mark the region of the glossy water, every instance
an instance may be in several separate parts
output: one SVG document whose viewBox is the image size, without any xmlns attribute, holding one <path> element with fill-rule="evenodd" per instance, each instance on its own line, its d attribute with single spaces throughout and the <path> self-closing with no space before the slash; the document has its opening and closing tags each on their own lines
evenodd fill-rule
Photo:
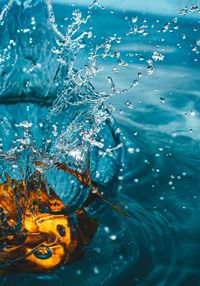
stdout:
<svg viewBox="0 0 200 286">
<path fill-rule="evenodd" d="M 116 166 L 116 161 L 120 161 L 120 153 L 118 160 L 102 159 L 97 171 L 105 170 L 99 182 L 108 181 L 105 192 L 113 189 L 114 195 L 131 216 L 127 219 L 108 207 L 98 210 L 99 229 L 81 260 L 46 275 L 18 274 L 0 278 L 0 285 L 47 285 L 106 285 L 199 286 L 200 282 L 200 233 L 199 224 L 200 206 L 199 187 L 200 183 L 199 172 L 200 154 L 199 156 L 200 112 L 199 89 L 200 83 L 199 30 L 200 18 L 198 9 L 191 9 L 191 4 L 199 4 L 189 1 L 159 1 L 160 8 L 145 7 L 144 1 L 136 1 L 136 6 L 126 0 L 119 4 L 111 4 L 111 8 L 107 8 L 108 3 L 104 0 L 106 9 L 94 5 L 90 18 L 83 30 L 88 30 L 92 26 L 93 38 L 87 41 L 86 48 L 80 51 L 76 65 L 77 70 L 84 64 L 89 50 L 113 34 L 119 39 L 112 44 L 113 51 L 121 53 L 120 58 L 104 57 L 99 59 L 98 66 L 104 69 L 91 80 L 96 90 L 107 93 L 113 89 L 122 90 L 134 83 L 134 87 L 125 93 L 115 92 L 115 96 L 109 97 L 106 102 L 116 121 L 115 128 L 120 135 L 120 139 L 123 144 L 122 164 L 123 171 L 108 168 L 112 177 L 104 166 Z M 65 26 L 62 18 L 71 16 L 74 6 L 54 3 L 57 24 Z M 34 104 L 29 106 L 38 122 L 47 115 L 46 107 L 38 107 Z M 14 107 L 6 106 L 4 112 L 8 119 Z M 110 131 L 103 130 L 108 142 L 112 137 Z M 81 6 L 80 9 L 85 17 L 88 12 L 87 6 Z M 118 181 L 118 195 L 111 177 Z M 114 147 L 119 143 L 116 135 L 112 141 Z M 43 89 L 39 92 L 41 85 L 40 81 L 36 92 L 43 95 Z M 94 156 L 94 171 L 96 163 L 101 156 Z M 109 82 L 107 77 L 112 77 L 115 85 Z M 44 57 L 44 66 L 49 60 Z M 182 9 L 188 4 L 188 11 Z M 37 130 L 33 130 L 33 134 L 39 134 Z M 63 114 L 58 120 L 63 121 Z"/>
</svg>

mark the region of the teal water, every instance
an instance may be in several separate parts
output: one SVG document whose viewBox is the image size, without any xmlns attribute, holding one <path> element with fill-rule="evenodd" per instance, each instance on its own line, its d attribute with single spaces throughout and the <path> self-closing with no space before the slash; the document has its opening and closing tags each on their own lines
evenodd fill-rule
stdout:
<svg viewBox="0 0 200 286">
<path fill-rule="evenodd" d="M 85 153 L 85 146 L 82 142 L 82 136 L 93 130 L 97 136 L 89 138 L 92 147 L 92 175 L 110 199 L 119 204 L 130 214 L 129 218 L 123 217 L 108 206 L 97 203 L 97 211 L 91 210 L 98 219 L 99 227 L 96 235 L 80 260 L 45 275 L 37 275 L 21 273 L 0 277 L 0 285 L 63 285 L 80 286 L 100 285 L 119 286 L 123 285 L 172 286 L 200 286 L 200 230 L 199 226 L 200 206 L 199 188 L 200 184 L 199 170 L 200 108 L 199 90 L 200 82 L 200 32 L 200 19 L 199 8 L 190 6 L 199 4 L 191 1 L 170 1 L 158 0 L 155 7 L 142 1 L 136 1 L 135 6 L 130 0 L 117 3 L 102 1 L 103 8 L 95 4 L 87 9 L 88 2 L 78 0 L 74 6 L 68 1 L 52 2 L 58 28 L 63 32 L 70 23 L 62 19 L 71 16 L 74 9 L 79 9 L 84 17 L 91 16 L 77 33 L 92 31 L 93 36 L 84 39 L 84 49 L 77 50 L 76 62 L 72 53 L 78 46 L 70 46 L 67 64 L 62 63 L 55 85 L 55 72 L 60 65 L 56 60 L 58 53 L 52 53 L 52 47 L 55 43 L 55 36 L 50 27 L 47 18 L 46 11 L 40 1 L 34 1 L 33 9 L 16 6 L 10 10 L 8 25 L 0 28 L 1 44 L 1 59 L 4 52 L 5 60 L 1 67 L 1 123 L 2 151 L 6 152 L 13 146 L 13 138 L 23 138 L 26 134 L 32 140 L 16 123 L 27 121 L 34 123 L 29 129 L 34 136 L 36 149 L 65 158 L 67 154 L 74 148 L 81 145 L 81 152 Z M 68 82 L 69 78 L 62 79 L 73 61 L 75 70 L 80 70 L 86 63 L 90 51 L 113 35 L 116 39 L 111 42 L 111 56 L 101 54 L 96 65 L 103 69 L 88 81 L 94 86 L 87 85 L 80 89 L 73 89 L 79 80 Z M 61 187 L 61 182 L 69 182 L 70 178 L 65 178 L 61 173 L 57 182 L 52 169 L 46 178 L 63 197 L 67 203 L 74 201 L 75 207 L 80 206 L 85 197 L 77 196 L 77 187 L 66 194 Z M 30 16 L 36 18 L 36 34 L 32 36 L 34 44 L 31 50 L 24 45 L 30 38 L 29 32 L 16 32 L 16 30 L 28 28 Z M 5 49 L 12 36 L 18 48 L 7 60 Z M 7 164 L 4 156 L 1 160 L 1 176 L 6 168 L 17 178 L 21 174 Z M 58 121 L 56 132 L 64 135 L 64 141 L 53 135 L 51 128 Z M 22 168 L 27 155 L 22 154 L 17 162 Z M 103 102 L 97 96 L 109 94 Z M 45 121 L 48 127 L 42 128 L 40 123 Z M 102 119 L 100 115 L 104 116 L 107 106 L 106 119 Z M 83 128 L 87 133 L 79 134 Z M 35 71 L 29 69 L 33 64 Z M 55 103 L 56 93 L 59 99 Z M 51 143 L 44 140 L 51 138 Z M 114 148 L 110 155 L 108 150 Z M 32 1 L 24 1 L 29 5 Z M 67 96 L 62 90 L 67 90 Z"/>
</svg>

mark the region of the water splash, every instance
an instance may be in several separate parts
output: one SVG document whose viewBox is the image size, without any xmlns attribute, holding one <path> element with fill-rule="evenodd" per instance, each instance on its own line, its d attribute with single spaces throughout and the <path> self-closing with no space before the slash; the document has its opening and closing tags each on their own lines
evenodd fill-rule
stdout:
<svg viewBox="0 0 200 286">
<path fill-rule="evenodd" d="M 68 26 L 65 35 L 57 28 L 52 6 L 50 1 L 12 1 L 5 6 L 1 15 L 1 35 L 5 38 L 1 53 L 1 72 L 2 76 L 1 101 L 7 103 L 15 103 L 18 98 L 22 102 L 26 101 L 44 105 L 41 116 L 36 118 L 37 122 L 32 122 L 34 114 L 30 115 L 33 108 L 31 104 L 24 105 L 20 102 L 21 108 L 26 108 L 26 116 L 11 116 L 9 106 L 3 106 L 2 119 L 2 151 L 7 151 L 6 155 L 2 153 L 2 158 L 10 154 L 26 152 L 28 148 L 41 159 L 41 152 L 44 159 L 49 157 L 48 169 L 51 164 L 51 158 L 63 160 L 68 164 L 75 164 L 76 168 L 81 168 L 83 172 L 88 167 L 84 165 L 87 157 L 89 142 L 92 146 L 92 165 L 94 169 L 97 161 L 102 168 L 101 158 L 97 160 L 96 155 L 100 150 L 104 156 L 103 160 L 111 161 L 120 154 L 116 145 L 119 140 L 110 128 L 111 116 L 102 104 L 106 96 L 96 92 L 90 82 L 91 78 L 95 76 L 99 69 L 96 64 L 98 50 L 102 49 L 104 58 L 108 55 L 111 45 L 111 39 L 96 48 L 89 56 L 84 68 L 76 69 L 77 56 L 85 46 L 85 38 L 89 39 L 93 36 L 91 30 L 81 32 L 81 26 L 88 22 L 90 15 L 83 19 L 79 10 L 73 12 L 71 22 Z M 14 26 L 9 25 L 9 18 L 17 12 L 20 20 L 13 18 Z M 110 140 L 103 140 L 105 131 L 111 134 Z M 9 144 L 3 139 L 7 131 L 10 136 Z M 111 179 L 115 173 L 114 169 L 108 176 L 107 182 Z M 107 148 L 114 151 L 105 152 Z M 51 104 L 50 108 L 44 107 Z M 27 127 L 24 122 L 29 122 Z M 29 120 L 26 118 L 29 113 Z M 7 123 L 8 128 L 4 128 Z M 45 18 L 41 19 L 46 14 Z"/>
</svg>

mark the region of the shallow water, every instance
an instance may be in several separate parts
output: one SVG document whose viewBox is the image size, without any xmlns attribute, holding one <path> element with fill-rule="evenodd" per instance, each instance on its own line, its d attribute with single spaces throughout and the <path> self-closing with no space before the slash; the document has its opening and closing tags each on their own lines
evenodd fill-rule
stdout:
<svg viewBox="0 0 200 286">
<path fill-rule="evenodd" d="M 97 167 L 95 161 L 99 157 L 94 154 L 93 161 L 93 169 L 104 170 L 100 179 L 100 184 L 107 178 L 105 193 L 119 203 L 129 214 L 129 218 L 123 217 L 108 206 L 101 207 L 97 214 L 99 225 L 96 235 L 80 260 L 46 275 L 16 274 L 0 278 L 0 285 L 51 285 L 109 285 L 196 286 L 200 286 L 200 231 L 199 224 L 200 206 L 199 187 L 200 183 L 199 168 L 200 104 L 199 98 L 200 72 L 199 42 L 200 16 L 199 12 L 180 12 L 186 5 L 190 6 L 196 3 L 189 1 L 176 1 L 176 5 L 170 1 L 159 1 L 160 9 L 149 10 L 144 8 L 144 1 L 136 1 L 136 6 L 125 0 L 121 7 L 114 4 L 104 9 L 96 6 L 92 8 L 92 16 L 83 29 L 93 28 L 93 39 L 87 42 L 86 48 L 80 51 L 77 69 L 81 66 L 89 50 L 102 40 L 116 33 L 118 38 L 118 43 L 112 43 L 112 47 L 128 65 L 112 58 L 100 58 L 98 65 L 103 67 L 103 71 L 97 74 L 91 81 L 96 90 L 111 90 L 107 77 L 111 75 L 117 89 L 127 88 L 136 79 L 139 83 L 125 93 L 108 97 L 105 103 L 109 108 L 116 121 L 113 128 L 119 133 L 123 147 L 116 155 L 116 159 L 103 158 Z M 53 3 L 58 26 L 65 25 L 62 18 L 69 17 L 74 9 L 78 7 L 85 16 L 89 12 L 86 6 Z M 41 107 L 40 98 L 38 103 L 28 104 L 36 121 L 34 126 L 40 123 L 40 118 L 46 116 L 46 106 Z M 113 138 L 107 129 L 102 133 L 107 134 L 106 139 L 114 147 L 119 143 L 117 135 Z M 136 27 L 145 25 L 144 32 L 130 33 L 130 27 Z M 121 151 L 123 171 L 115 172 L 116 161 L 120 161 Z M 14 121 L 23 121 L 23 116 L 27 119 L 27 115 L 16 112 Z M 4 114 L 9 119 L 11 105 L 5 107 Z M 31 131 L 40 138 L 38 129 Z M 25 110 L 26 103 L 21 103 L 21 109 Z M 108 170 L 104 168 L 106 164 L 110 164 Z M 156 52 L 160 55 L 154 54 L 154 60 L 151 55 Z M 63 115 L 58 119 L 63 121 Z"/>
</svg>

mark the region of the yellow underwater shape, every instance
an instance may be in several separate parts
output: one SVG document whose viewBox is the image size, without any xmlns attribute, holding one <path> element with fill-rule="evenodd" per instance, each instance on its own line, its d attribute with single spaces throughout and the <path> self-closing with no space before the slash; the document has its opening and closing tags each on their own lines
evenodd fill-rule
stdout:
<svg viewBox="0 0 200 286">
<path fill-rule="evenodd" d="M 22 271 L 38 273 L 45 273 L 67 263 L 70 263 L 80 255 L 82 248 L 90 242 L 97 228 L 97 224 L 96 220 L 90 217 L 83 208 L 78 210 L 73 213 L 73 217 L 66 214 L 66 207 L 54 191 L 51 189 L 47 191 L 45 182 L 41 180 L 39 186 L 35 191 L 35 188 L 40 176 L 39 172 L 30 179 L 28 190 L 25 181 L 18 181 L 11 179 L 7 174 L 7 181 L 0 185 L 0 229 L 1 233 L 0 244 L 0 273 L 5 274 L 11 272 Z M 77 177 L 83 184 L 91 185 L 91 182 L 63 164 L 57 163 L 57 167 L 62 169 Z"/>
</svg>

